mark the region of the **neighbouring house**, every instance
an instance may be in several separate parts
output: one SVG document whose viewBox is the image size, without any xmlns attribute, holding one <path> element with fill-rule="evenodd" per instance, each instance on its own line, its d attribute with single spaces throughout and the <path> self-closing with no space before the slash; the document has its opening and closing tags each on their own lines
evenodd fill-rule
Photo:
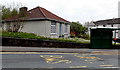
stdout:
<svg viewBox="0 0 120 70">
<path fill-rule="evenodd" d="M 90 35 L 90 29 L 93 27 L 95 27 L 95 23 L 94 25 L 93 21 L 89 22 L 86 22 L 84 25 L 88 30 L 86 33 Z"/>
<path fill-rule="evenodd" d="M 36 34 L 41 36 L 54 38 L 65 37 L 69 37 L 70 35 L 70 22 L 56 15 L 49 11 L 44 8 L 37 6 L 39 7 L 34 8 L 30 10 L 27 10 L 27 7 L 24 7 L 20 8 L 20 12 L 23 12 L 25 16 L 25 18 L 21 18 L 25 20 L 23 21 L 19 20 L 19 22 L 24 23 L 24 25 L 25 26 L 21 27 L 21 32 L 35 33 Z M 10 18 L 3 20 L 3 25 L 7 28 L 11 27 L 6 25 L 13 25 L 14 23 L 14 28 L 17 26 L 15 25 L 17 21 L 18 17 L 18 15 L 17 15 L 15 16 L 14 16 Z"/>
<path fill-rule="evenodd" d="M 94 22 L 92 23 L 94 23 L 96 27 L 113 27 L 120 28 L 120 18 L 112 18 L 114 19 L 101 20 Z M 117 38 L 120 38 L 120 30 L 117 30 L 116 34 Z M 113 37 L 115 33 L 114 32 L 116 31 L 113 31 Z"/>
<path fill-rule="evenodd" d="M 94 22 L 88 23 L 85 25 L 89 30 L 89 32 L 88 32 L 90 35 L 90 28 L 95 27 L 111 27 L 120 28 L 120 18 L 112 18 L 114 19 L 109 19 L 96 21 Z M 117 30 L 116 34 L 117 38 L 120 38 L 120 30 Z M 115 32 L 116 31 L 113 31 L 113 38 L 115 35 L 114 36 Z"/>
</svg>

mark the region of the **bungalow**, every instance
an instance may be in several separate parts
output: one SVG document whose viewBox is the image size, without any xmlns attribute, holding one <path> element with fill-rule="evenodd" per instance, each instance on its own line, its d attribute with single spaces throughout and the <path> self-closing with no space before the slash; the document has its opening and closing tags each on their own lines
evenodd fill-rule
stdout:
<svg viewBox="0 0 120 70">
<path fill-rule="evenodd" d="M 38 7 L 32 9 L 28 11 L 27 8 L 28 7 L 24 7 L 20 8 L 20 12 L 23 12 L 26 18 L 24 20 L 24 25 L 20 31 L 23 32 L 34 33 L 38 35 L 46 37 L 59 38 L 60 36 L 69 37 L 70 35 L 70 22 L 52 13 L 44 8 L 38 6 Z M 15 23 L 19 21 L 15 21 L 18 19 L 18 15 L 15 16 L 11 18 L 5 19 L 3 22 L 4 26 L 6 26 L 6 24 L 13 25 L 14 23 L 14 28 L 16 27 Z M 21 23 L 23 22 L 21 21 L 20 21 Z M 7 27 L 8 29 L 8 26 Z"/>
</svg>

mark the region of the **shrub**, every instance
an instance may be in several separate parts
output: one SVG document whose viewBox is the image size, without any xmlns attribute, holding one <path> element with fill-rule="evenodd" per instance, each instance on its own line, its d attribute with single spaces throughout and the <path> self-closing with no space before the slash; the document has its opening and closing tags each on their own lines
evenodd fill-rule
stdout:
<svg viewBox="0 0 120 70">
<path fill-rule="evenodd" d="M 31 39 L 35 39 L 48 40 L 58 41 L 65 42 L 69 42 L 82 43 L 87 43 L 89 42 L 84 42 L 75 40 L 71 40 L 68 38 L 51 38 L 39 36 L 35 34 L 31 33 L 19 32 L 10 32 L 2 31 L 2 35 L 1 33 L 0 36 L 4 37 L 8 37 L 21 38 Z"/>
<path fill-rule="evenodd" d="M 90 35 L 88 34 L 81 34 L 77 37 L 82 38 L 89 40 L 90 39 Z"/>
</svg>

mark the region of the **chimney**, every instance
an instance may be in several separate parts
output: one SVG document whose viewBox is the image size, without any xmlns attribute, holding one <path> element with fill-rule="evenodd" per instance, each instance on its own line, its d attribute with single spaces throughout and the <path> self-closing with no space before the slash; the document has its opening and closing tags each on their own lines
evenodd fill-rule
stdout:
<svg viewBox="0 0 120 70">
<path fill-rule="evenodd" d="M 26 17 L 27 13 L 27 7 L 22 7 L 19 9 L 19 13 L 20 17 Z"/>
</svg>

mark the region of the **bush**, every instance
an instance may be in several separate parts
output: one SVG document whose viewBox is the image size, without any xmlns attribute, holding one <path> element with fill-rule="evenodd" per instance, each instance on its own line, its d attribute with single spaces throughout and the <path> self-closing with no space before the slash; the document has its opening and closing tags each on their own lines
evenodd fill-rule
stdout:
<svg viewBox="0 0 120 70">
<path fill-rule="evenodd" d="M 89 43 L 87 42 L 83 42 L 75 40 L 71 40 L 68 38 L 51 38 L 39 36 L 35 34 L 31 33 L 17 32 L 10 32 L 2 31 L 2 35 L 1 33 L 0 36 L 4 37 L 8 37 L 21 38 L 34 39 L 48 40 L 58 41 L 65 42 L 69 42 L 82 43 Z"/>
<path fill-rule="evenodd" d="M 84 39 L 90 40 L 90 35 L 88 34 L 81 34 L 77 37 L 81 38 L 85 38 Z"/>
</svg>

